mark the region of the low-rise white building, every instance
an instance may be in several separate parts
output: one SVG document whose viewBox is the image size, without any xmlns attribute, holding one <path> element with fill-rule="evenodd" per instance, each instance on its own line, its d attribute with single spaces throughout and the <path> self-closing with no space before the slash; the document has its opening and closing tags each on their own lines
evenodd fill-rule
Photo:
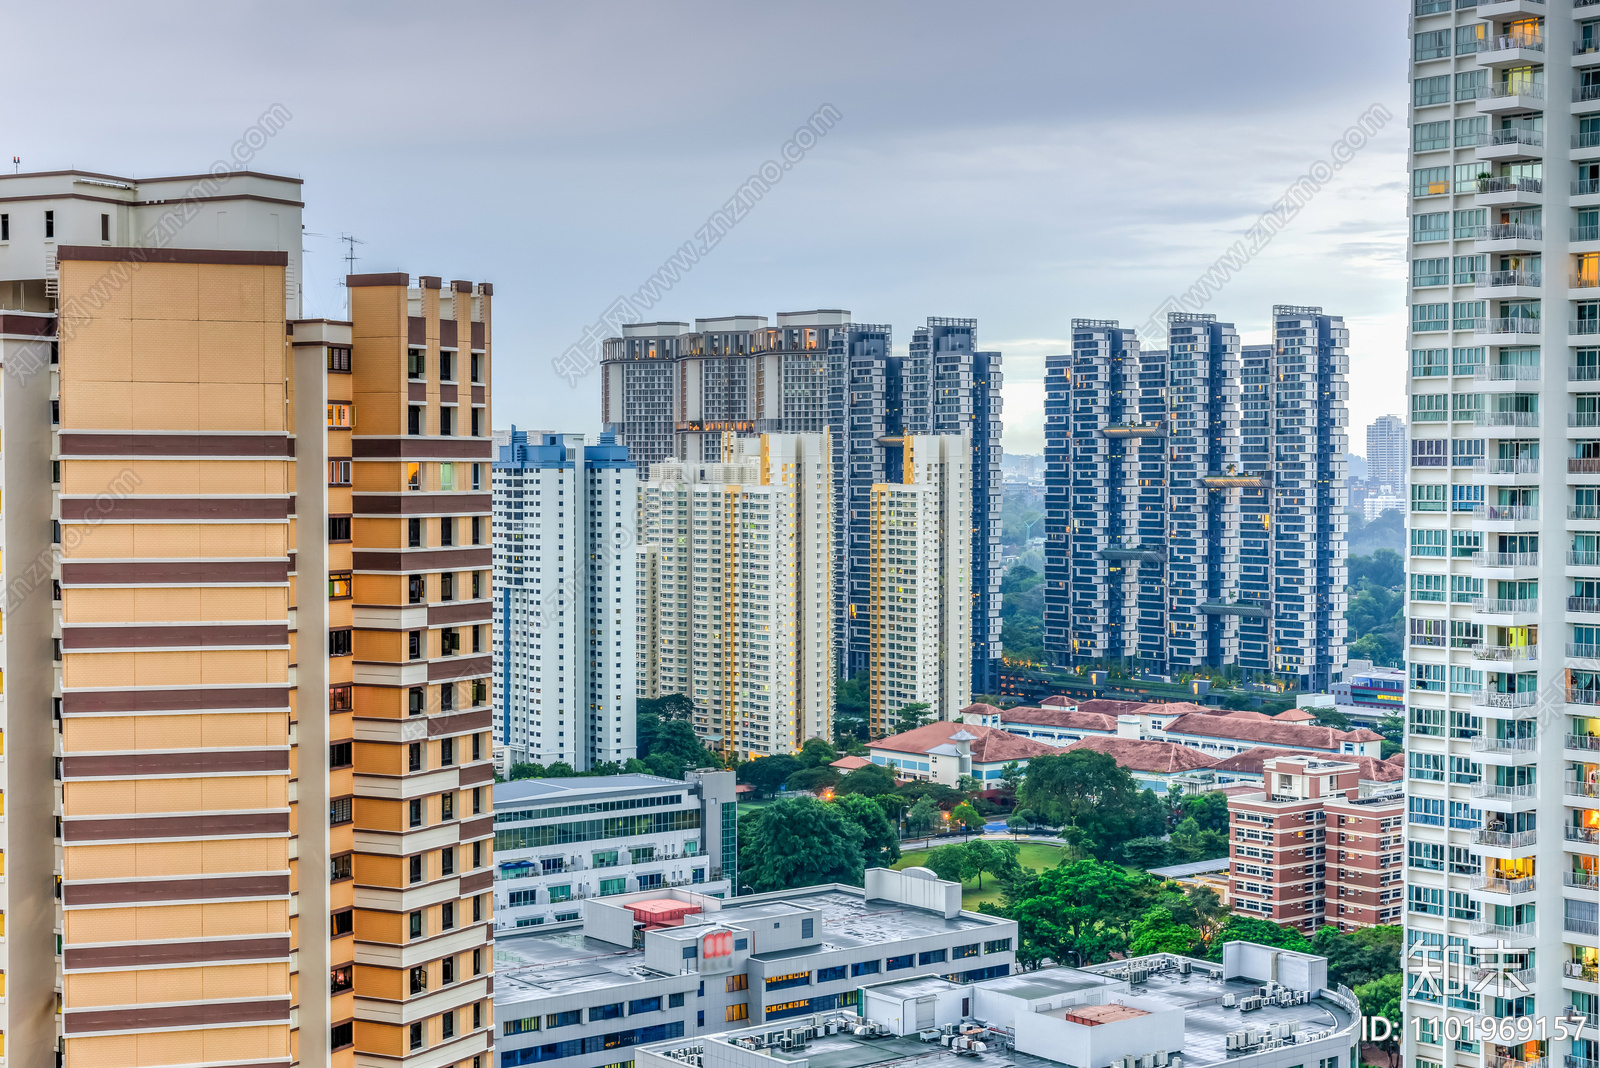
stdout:
<svg viewBox="0 0 1600 1068">
<path fill-rule="evenodd" d="M 688 771 L 686 782 L 642 774 L 518 780 L 495 785 L 495 923 L 497 931 L 580 923 L 582 900 L 682 886 L 715 898 L 730 894 L 737 861 L 735 783 L 733 771 Z"/>
</svg>

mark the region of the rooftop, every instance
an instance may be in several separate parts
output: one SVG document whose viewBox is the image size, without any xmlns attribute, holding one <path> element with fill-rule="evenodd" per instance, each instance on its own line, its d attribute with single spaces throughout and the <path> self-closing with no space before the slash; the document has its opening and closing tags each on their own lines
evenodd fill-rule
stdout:
<svg viewBox="0 0 1600 1068">
<path fill-rule="evenodd" d="M 555 803 L 566 803 L 591 797 L 660 789 L 685 789 L 691 786 L 686 781 L 643 774 L 622 774 L 606 776 L 582 776 L 524 779 L 496 784 L 493 792 L 495 805 L 516 804 L 532 801 Z"/>
<path fill-rule="evenodd" d="M 1214 758 L 1198 750 L 1174 742 L 1116 737 L 1089 737 L 1065 747 L 1066 751 L 1087 749 L 1108 754 L 1113 757 L 1118 765 L 1131 770 L 1169 774 L 1208 768 L 1215 762 Z"/>
<path fill-rule="evenodd" d="M 869 743 L 869 749 L 904 753 L 927 754 L 965 734 L 970 738 L 970 752 L 974 763 L 993 763 L 1025 759 L 1061 751 L 1058 747 L 1016 735 L 1002 729 L 950 721 L 940 721 Z"/>
<path fill-rule="evenodd" d="M 1023 724 L 1096 731 L 1112 734 L 1118 729 L 1115 715 L 1092 711 L 1052 706 L 1038 707 L 1018 707 L 1006 710 L 1000 714 L 1002 724 Z"/>
</svg>

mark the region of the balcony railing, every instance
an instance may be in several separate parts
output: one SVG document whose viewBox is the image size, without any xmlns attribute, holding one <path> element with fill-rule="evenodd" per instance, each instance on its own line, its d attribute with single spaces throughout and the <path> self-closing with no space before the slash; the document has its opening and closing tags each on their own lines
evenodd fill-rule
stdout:
<svg viewBox="0 0 1600 1068">
<path fill-rule="evenodd" d="M 1587 381 L 1600 381 L 1600 366 L 1569 366 L 1568 373 L 1568 380 L 1576 382 Z"/>
<path fill-rule="evenodd" d="M 1478 427 L 1495 427 L 1536 428 L 1540 426 L 1540 412 L 1504 411 L 1479 411 L 1474 413 L 1474 425 Z M 1508 319 L 1501 322 L 1537 322 L 1537 320 L 1528 320 Z"/>
<path fill-rule="evenodd" d="M 1563 782 L 1563 793 L 1568 795 L 1591 798 L 1600 798 L 1600 782 L 1593 782 L 1582 779 L 1566 778 Z"/>
<path fill-rule="evenodd" d="M 1506 754 L 1533 752 L 1538 751 L 1538 741 L 1537 737 L 1497 738 L 1492 736 L 1480 735 L 1472 738 L 1470 748 L 1475 752 Z"/>
<path fill-rule="evenodd" d="M 1538 599 L 1474 598 L 1472 602 L 1472 611 L 1476 613 L 1492 614 L 1538 613 Z M 1534 697 L 1532 693 L 1525 694 L 1494 694 L 1482 695 L 1509 698 Z M 1511 704 L 1504 707 L 1516 707 Z"/>
<path fill-rule="evenodd" d="M 1563 875 L 1563 885 L 1571 887 L 1590 888 L 1600 887 L 1600 874 L 1580 871 L 1565 871 Z"/>
<path fill-rule="evenodd" d="M 1580 196 L 1600 194 L 1600 179 L 1578 179 L 1570 183 L 1571 196 Z"/>
<path fill-rule="evenodd" d="M 1514 567 L 1536 567 L 1539 563 L 1539 552 L 1504 552 L 1474 551 L 1471 562 L 1476 566 L 1505 568 Z"/>
<path fill-rule="evenodd" d="M 1538 701 L 1538 695 L 1536 691 L 1506 692 L 1487 690 L 1481 690 L 1471 694 L 1471 703 L 1476 706 L 1494 708 L 1525 708 L 1534 707 Z"/>
<path fill-rule="evenodd" d="M 1566 555 L 1566 561 L 1569 566 L 1600 566 L 1600 551 L 1590 550 L 1569 550 Z"/>
<path fill-rule="evenodd" d="M 1583 751 L 1600 751 L 1600 735 L 1586 734 L 1568 734 L 1564 740 L 1564 748 Z"/>
<path fill-rule="evenodd" d="M 1575 242 L 1600 240 L 1600 226 L 1592 225 L 1573 226 L 1569 232 L 1569 239 Z M 1571 284 L 1575 287 L 1581 286 L 1591 286 L 1600 284 L 1592 279 L 1581 283 L 1575 281 Z"/>
<path fill-rule="evenodd" d="M 1480 86 L 1477 90 L 1477 99 L 1500 99 L 1520 97 L 1544 100 L 1544 83 L 1520 79 L 1487 86 Z"/>
<path fill-rule="evenodd" d="M 1584 643 L 1569 643 L 1565 647 L 1565 656 L 1575 658 L 1600 659 L 1600 645 L 1596 645 Z"/>
<path fill-rule="evenodd" d="M 1566 600 L 1567 611 L 1590 613 L 1600 613 L 1600 598 L 1577 596 L 1568 596 Z"/>
<path fill-rule="evenodd" d="M 1479 52 L 1491 52 L 1523 49 L 1541 52 L 1545 50 L 1545 42 L 1541 33 L 1521 32 L 1517 33 L 1494 35 L 1477 41 Z"/>
<path fill-rule="evenodd" d="M 1472 655 L 1475 659 L 1507 663 L 1511 662 L 1536 661 L 1538 657 L 1538 645 L 1510 646 L 1477 645 L 1472 647 Z"/>
<path fill-rule="evenodd" d="M 1572 412 L 1568 414 L 1567 426 L 1577 428 L 1589 428 L 1600 427 L 1600 412 Z"/>
<path fill-rule="evenodd" d="M 1576 1056 L 1568 1053 L 1563 1059 L 1563 1068 L 1600 1068 L 1600 1060 Z M 1600 0 L 1575 0 L 1574 7 L 1581 4 L 1600 3 Z"/>
<path fill-rule="evenodd" d="M 1472 328 L 1475 333 L 1492 335 L 1513 334 L 1519 335 L 1540 333 L 1542 329 L 1542 319 L 1538 318 L 1517 316 L 1489 318 L 1475 320 Z"/>
<path fill-rule="evenodd" d="M 1469 926 L 1470 933 L 1474 935 L 1489 935 L 1507 938 L 1518 938 L 1537 937 L 1538 930 L 1537 921 L 1511 925 L 1498 924 L 1491 920 L 1480 919 L 1472 921 Z"/>
<path fill-rule="evenodd" d="M 1548 1058 L 1542 1057 L 1523 1060 L 1510 1057 L 1493 1055 L 1484 1057 L 1485 1068 L 1548 1068 Z M 1534 978 L 1535 969 L 1523 969 L 1518 973 L 1518 979 L 1526 988 L 1531 989 Z M 1504 981 L 1509 982 L 1509 973 L 1504 973 L 1508 978 Z"/>
<path fill-rule="evenodd" d="M 1538 798 L 1538 783 L 1510 785 L 1482 781 L 1471 784 L 1469 793 L 1474 797 L 1513 801 Z"/>
<path fill-rule="evenodd" d="M 1508 849 L 1533 846 L 1537 844 L 1537 830 L 1508 831 L 1480 828 L 1472 832 L 1472 842 L 1475 844 Z"/>
<path fill-rule="evenodd" d="M 1473 236 L 1476 241 L 1505 241 L 1509 240 L 1526 241 L 1543 241 L 1542 225 L 1526 223 L 1495 223 L 1478 227 Z"/>
<path fill-rule="evenodd" d="M 1541 368 L 1537 365 L 1509 364 L 1479 364 L 1474 371 L 1474 379 L 1478 381 L 1538 381 L 1541 376 Z M 1507 285 L 1520 284 L 1539 285 L 1538 276 L 1534 274 L 1532 283 L 1502 283 Z M 1526 272 L 1494 272 L 1494 276 L 1514 274 L 1521 275 Z"/>
<path fill-rule="evenodd" d="M 1567 519 L 1572 520 L 1600 520 L 1600 505 L 1569 505 L 1567 509 Z"/>
<path fill-rule="evenodd" d="M 1600 85 L 1586 85 L 1572 88 L 1572 102 L 1579 102 L 1600 99 Z"/>
<path fill-rule="evenodd" d="M 1583 319 L 1581 320 L 1569 320 L 1569 333 L 1575 335 L 1591 335 L 1600 334 L 1600 319 Z"/>
<path fill-rule="evenodd" d="M 1600 829 L 1577 826 L 1569 824 L 1563 828 L 1563 836 L 1565 841 L 1590 844 L 1600 843 Z"/>
<path fill-rule="evenodd" d="M 1502 894 L 1516 894 L 1532 892 L 1536 889 L 1536 876 L 1511 879 L 1507 879 L 1482 872 L 1471 876 L 1470 883 L 1472 889 L 1479 889 Z"/>
<path fill-rule="evenodd" d="M 1522 458 L 1491 458 L 1474 460 L 1473 471 L 1478 474 L 1499 475 L 1537 475 L 1540 470 L 1539 458 L 1520 457 Z"/>
<path fill-rule="evenodd" d="M 1567 462 L 1568 473 L 1580 473 L 1585 474 L 1600 473 L 1600 457 L 1568 457 Z"/>
<path fill-rule="evenodd" d="M 1492 146 L 1513 145 L 1520 145 L 1532 147 L 1544 147 L 1543 131 L 1522 127 L 1510 127 L 1492 130 L 1487 143 Z"/>
<path fill-rule="evenodd" d="M 1474 506 L 1474 518 L 1493 521 L 1533 521 L 1539 518 L 1539 510 L 1537 506 L 1488 504 Z"/>
<path fill-rule="evenodd" d="M 1565 916 L 1563 925 L 1566 932 L 1592 936 L 1600 934 L 1600 921 L 1578 918 L 1570 916 Z"/>
</svg>

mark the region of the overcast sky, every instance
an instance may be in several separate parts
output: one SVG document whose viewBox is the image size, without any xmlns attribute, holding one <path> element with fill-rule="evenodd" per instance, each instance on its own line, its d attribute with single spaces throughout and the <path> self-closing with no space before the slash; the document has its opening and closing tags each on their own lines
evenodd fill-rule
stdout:
<svg viewBox="0 0 1600 1068">
<path fill-rule="evenodd" d="M 1314 304 L 1345 316 L 1351 335 L 1351 451 L 1364 452 L 1364 424 L 1403 404 L 1406 6 L 1389 0 L 1312 4 L 1230 0 L 1191 2 L 660 4 L 165 3 L 74 3 L 69 24 L 55 5 L 21 5 L 8 12 L 10 93 L 0 94 L 0 144 L 32 171 L 72 166 L 130 176 L 202 171 L 273 103 L 294 115 L 251 166 L 305 178 L 308 316 L 342 316 L 343 231 L 360 237 L 358 272 L 399 270 L 495 283 L 495 424 L 567 431 L 599 430 L 598 375 L 569 386 L 550 365 L 620 295 L 633 293 L 825 103 L 842 117 L 650 312 L 653 320 L 845 307 L 860 321 L 892 323 L 899 351 L 927 315 L 977 317 L 981 345 L 1005 352 L 1006 451 L 1041 451 L 1043 357 L 1066 349 L 1072 317 L 1115 318 L 1134 326 L 1192 283 L 1375 102 L 1394 117 L 1204 309 L 1238 325 L 1247 343 L 1265 341 L 1273 303 Z"/>
</svg>

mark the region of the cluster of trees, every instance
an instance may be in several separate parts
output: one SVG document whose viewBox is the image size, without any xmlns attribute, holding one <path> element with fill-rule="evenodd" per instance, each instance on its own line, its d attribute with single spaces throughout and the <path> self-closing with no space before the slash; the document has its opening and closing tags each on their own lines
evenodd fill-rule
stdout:
<svg viewBox="0 0 1600 1068">
<path fill-rule="evenodd" d="M 860 794 L 845 794 L 827 802 L 805 795 L 787 798 L 741 816 L 739 823 L 739 854 L 741 891 L 758 893 L 835 882 L 861 886 L 866 867 L 889 866 L 900 858 L 899 835 L 888 811 L 873 798 Z"/>
<path fill-rule="evenodd" d="M 1040 664 L 1046 661 L 1043 644 L 1044 578 L 1037 570 L 1018 562 L 1006 572 L 1001 582 L 1002 604 L 1002 640 L 1004 656 L 1011 660 Z"/>
<path fill-rule="evenodd" d="M 1389 548 L 1376 548 L 1371 555 L 1353 555 L 1348 558 L 1351 597 L 1346 613 L 1350 634 L 1349 654 L 1352 658 L 1367 659 L 1381 665 L 1400 666 L 1403 657 L 1404 637 L 1405 574 L 1403 557 Z"/>
<path fill-rule="evenodd" d="M 1121 844 L 1120 859 L 1126 864 L 1143 869 L 1164 867 L 1168 865 L 1227 856 L 1229 820 L 1226 794 L 1214 792 L 1180 796 L 1173 805 L 1173 827 L 1167 837 L 1151 836 L 1128 840 Z"/>
<path fill-rule="evenodd" d="M 1140 789 L 1129 771 L 1108 754 L 1084 749 L 1033 757 L 1016 791 L 1017 816 L 1058 828 L 1060 837 L 1081 854 L 1109 860 L 1128 840 L 1159 836 L 1167 832 L 1168 810 L 1152 791 Z"/>
<path fill-rule="evenodd" d="M 686 770 L 698 768 L 723 768 L 725 763 L 718 754 L 702 745 L 692 726 L 692 700 L 686 695 L 676 694 L 657 699 L 641 699 L 636 702 L 636 726 L 637 756 L 623 763 L 605 761 L 582 773 L 563 761 L 547 765 L 529 762 L 514 763 L 508 770 L 509 780 L 548 777 L 600 776 L 627 773 L 639 773 L 682 779 Z"/>
</svg>

